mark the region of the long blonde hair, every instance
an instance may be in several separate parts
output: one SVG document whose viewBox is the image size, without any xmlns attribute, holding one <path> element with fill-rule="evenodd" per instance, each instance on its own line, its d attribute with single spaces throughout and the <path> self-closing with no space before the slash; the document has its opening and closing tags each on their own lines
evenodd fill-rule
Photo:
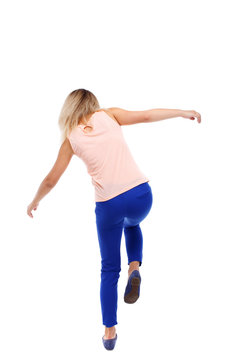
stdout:
<svg viewBox="0 0 240 360">
<path fill-rule="evenodd" d="M 61 110 L 59 117 L 58 124 L 60 128 L 61 134 L 61 143 L 63 143 L 71 131 L 81 123 L 86 125 L 87 121 L 86 116 L 91 114 L 100 109 L 99 103 L 95 95 L 91 91 L 84 89 L 78 89 L 71 92 L 66 98 Z"/>
</svg>

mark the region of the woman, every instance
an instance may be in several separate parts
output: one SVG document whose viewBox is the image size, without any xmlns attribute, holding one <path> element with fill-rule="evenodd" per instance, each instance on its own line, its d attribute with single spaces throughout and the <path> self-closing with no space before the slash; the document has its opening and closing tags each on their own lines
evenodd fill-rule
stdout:
<svg viewBox="0 0 240 360">
<path fill-rule="evenodd" d="M 140 223 L 148 214 L 152 206 L 152 193 L 148 178 L 142 173 L 133 158 L 123 136 L 121 126 L 142 123 L 149 123 L 175 117 L 182 117 L 201 122 L 200 114 L 192 110 L 188 111 L 173 109 L 155 109 L 143 111 L 129 111 L 118 108 L 101 109 L 97 99 L 92 92 L 84 89 L 79 89 L 71 92 L 67 97 L 60 113 L 59 122 L 62 138 L 62 142 L 57 159 L 52 169 L 42 182 L 35 197 L 27 209 L 27 214 L 32 217 L 32 210 L 36 210 L 41 199 L 54 187 L 65 170 L 74 154 L 83 160 L 91 177 L 95 192 L 95 210 L 97 231 L 101 257 L 101 273 L 100 296 L 103 326 L 105 324 L 105 334 L 102 338 L 103 344 L 107 350 L 113 349 L 117 339 L 115 326 L 117 322 L 117 303 L 118 299 L 117 286 L 119 276 L 121 269 L 120 248 L 122 232 L 124 230 L 129 269 L 128 270 L 128 279 L 124 295 L 124 301 L 130 304 L 135 303 L 140 294 L 141 277 L 139 271 L 139 267 L 142 263 L 142 252 L 143 240 Z"/>
</svg>

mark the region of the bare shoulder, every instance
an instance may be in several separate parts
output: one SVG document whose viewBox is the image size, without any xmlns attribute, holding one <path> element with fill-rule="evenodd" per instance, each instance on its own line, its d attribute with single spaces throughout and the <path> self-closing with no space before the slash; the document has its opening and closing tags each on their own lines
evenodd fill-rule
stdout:
<svg viewBox="0 0 240 360">
<path fill-rule="evenodd" d="M 118 123 L 118 124 L 122 126 L 125 125 L 131 125 L 139 123 L 147 123 L 149 118 L 149 110 L 137 111 L 131 111 L 127 110 L 117 107 L 112 107 L 107 109 L 114 117 Z"/>
</svg>

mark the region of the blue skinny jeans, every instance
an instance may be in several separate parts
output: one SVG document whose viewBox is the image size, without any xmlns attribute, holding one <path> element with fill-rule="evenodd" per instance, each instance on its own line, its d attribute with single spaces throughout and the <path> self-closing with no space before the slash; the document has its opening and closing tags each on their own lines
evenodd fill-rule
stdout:
<svg viewBox="0 0 240 360">
<path fill-rule="evenodd" d="M 139 267 L 142 263 L 143 239 L 140 223 L 147 215 L 151 209 L 153 200 L 151 187 L 147 181 L 130 189 L 108 200 L 101 202 L 95 202 L 95 208 L 97 232 L 98 239 L 101 257 L 101 271 L 100 298 L 103 324 L 107 327 L 111 327 L 117 324 L 118 291 L 117 287 L 121 269 L 121 258 L 120 249 L 123 229 L 124 231 L 126 248 L 128 260 L 128 264 L 133 261 L 139 261 Z"/>
</svg>

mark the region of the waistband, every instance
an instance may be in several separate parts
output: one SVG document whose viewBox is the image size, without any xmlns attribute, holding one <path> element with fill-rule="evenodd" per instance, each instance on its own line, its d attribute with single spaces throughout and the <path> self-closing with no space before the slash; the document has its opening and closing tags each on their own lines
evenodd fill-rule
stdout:
<svg viewBox="0 0 240 360">
<path fill-rule="evenodd" d="M 146 193 L 149 191 L 151 191 L 151 187 L 149 184 L 149 182 L 144 182 L 116 196 L 108 200 L 101 202 L 95 202 L 95 204 L 101 204 L 109 202 L 114 199 L 119 198 L 123 198 L 129 195 L 138 195 Z"/>
</svg>

